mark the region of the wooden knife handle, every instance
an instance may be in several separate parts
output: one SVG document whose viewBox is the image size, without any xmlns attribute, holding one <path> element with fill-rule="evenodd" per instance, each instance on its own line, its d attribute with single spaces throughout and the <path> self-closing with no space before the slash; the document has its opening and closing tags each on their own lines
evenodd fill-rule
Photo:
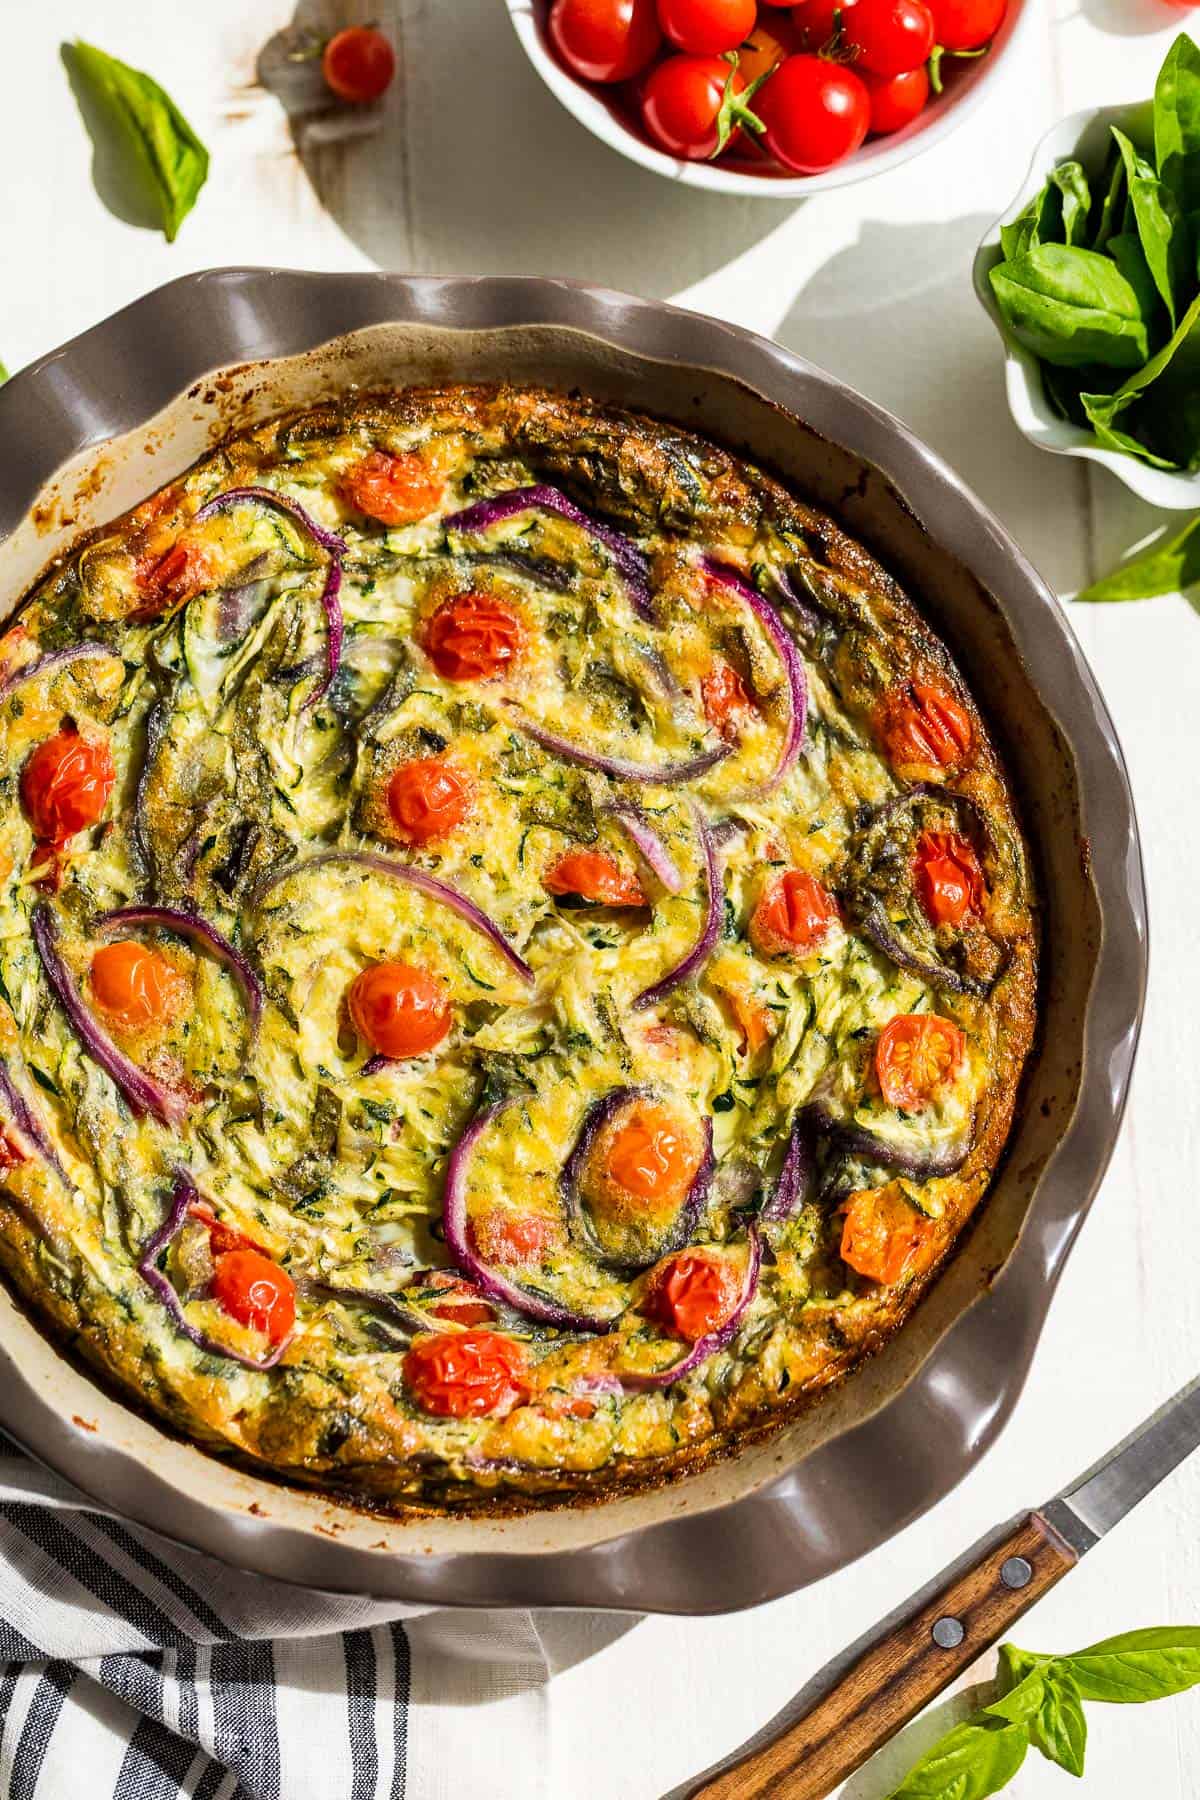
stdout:
<svg viewBox="0 0 1200 1800">
<path fill-rule="evenodd" d="M 998 1641 L 1025 1611 L 1077 1563 L 1078 1556 L 1036 1511 L 918 1612 L 877 1641 L 818 1704 L 801 1719 L 721 1773 L 689 1792 L 692 1800 L 822 1800 L 952 1682 L 975 1658 Z"/>
</svg>

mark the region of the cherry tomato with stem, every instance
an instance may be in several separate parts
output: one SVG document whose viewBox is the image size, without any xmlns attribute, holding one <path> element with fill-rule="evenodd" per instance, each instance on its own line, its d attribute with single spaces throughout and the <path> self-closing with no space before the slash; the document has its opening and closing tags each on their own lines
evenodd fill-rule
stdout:
<svg viewBox="0 0 1200 1800">
<path fill-rule="evenodd" d="M 403 762 L 391 775 L 387 791 L 388 810 L 398 836 L 409 845 L 420 846 L 449 836 L 464 822 L 471 808 L 471 789 L 466 779 L 444 759 L 432 757 Z"/>
<path fill-rule="evenodd" d="M 264 1333 L 272 1344 L 278 1344 L 290 1334 L 295 1322 L 295 1286 L 288 1273 L 271 1259 L 257 1250 L 238 1248 L 217 1256 L 211 1286 L 212 1296 L 220 1307 L 240 1324 Z"/>
<path fill-rule="evenodd" d="M 803 0 L 793 8 L 793 22 L 800 34 L 803 48 L 815 53 L 840 43 L 844 23 L 856 0 Z"/>
<path fill-rule="evenodd" d="M 423 1055 L 437 1046 L 449 1032 L 452 1021 L 451 1005 L 442 984 L 425 970 L 397 961 L 375 964 L 360 972 L 347 992 L 347 1009 L 355 1030 L 375 1052 L 391 1059 L 403 1059 Z"/>
<path fill-rule="evenodd" d="M 365 104 L 379 99 L 393 82 L 396 68 L 395 54 L 389 39 L 374 27 L 354 26 L 338 32 L 326 43 L 322 57 L 322 73 L 327 86 L 340 100 L 352 104 Z"/>
<path fill-rule="evenodd" d="M 524 646 L 525 630 L 518 612 L 498 596 L 485 592 L 467 591 L 440 604 L 425 628 L 424 646 L 439 675 L 454 681 L 493 679 L 505 672 L 519 657 Z"/>
<path fill-rule="evenodd" d="M 528 1397 L 528 1366 L 522 1346 L 494 1332 L 477 1329 L 462 1332 L 418 1338 L 404 1357 L 403 1375 L 416 1403 L 429 1414 L 447 1417 L 479 1417 L 510 1410 Z"/>
<path fill-rule="evenodd" d="M 605 84 L 623 82 L 639 74 L 655 58 L 662 41 L 655 0 L 555 0 L 549 16 L 549 37 L 559 57 L 569 71 L 583 80 Z"/>
<path fill-rule="evenodd" d="M 350 505 L 360 512 L 390 527 L 404 526 L 424 518 L 438 506 L 444 493 L 444 483 L 433 475 L 422 457 L 414 451 L 398 456 L 375 450 L 351 469 L 343 479 L 341 490 Z"/>
<path fill-rule="evenodd" d="M 668 40 L 684 53 L 707 56 L 735 50 L 749 37 L 755 26 L 757 14 L 756 0 L 657 0 L 659 23 Z"/>
<path fill-rule="evenodd" d="M 748 104 L 749 89 L 740 72 L 722 57 L 681 55 L 668 57 L 651 71 L 642 88 L 642 119 L 648 133 L 669 155 L 697 161 L 718 155 L 736 141 L 744 125 L 756 131 L 760 123 Z"/>
<path fill-rule="evenodd" d="M 763 123 L 765 145 L 779 162 L 802 174 L 816 174 L 836 165 L 861 147 L 869 127 L 870 105 L 866 87 L 852 69 L 817 56 L 797 55 L 787 58 L 771 76 L 756 98 L 756 110 Z"/>
<path fill-rule="evenodd" d="M 944 51 L 961 53 L 982 49 L 995 37 L 1006 16 L 1008 0 L 927 0 L 933 18 L 936 42 Z"/>
<path fill-rule="evenodd" d="M 870 97 L 870 130 L 872 135 L 887 135 L 901 130 L 918 117 L 926 105 L 930 94 L 930 81 L 927 69 L 923 66 L 892 77 L 875 76 L 864 72 L 862 76 Z"/>
<path fill-rule="evenodd" d="M 885 77 L 894 77 L 925 66 L 936 42 L 933 15 L 922 0 L 857 0 L 843 21 L 842 35 L 845 52 L 853 58 L 857 70 Z"/>
</svg>

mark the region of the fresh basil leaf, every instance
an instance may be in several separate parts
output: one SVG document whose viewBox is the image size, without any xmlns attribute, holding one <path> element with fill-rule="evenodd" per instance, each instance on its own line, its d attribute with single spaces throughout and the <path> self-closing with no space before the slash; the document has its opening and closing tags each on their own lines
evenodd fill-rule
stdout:
<svg viewBox="0 0 1200 1800">
<path fill-rule="evenodd" d="M 1056 1659 L 1048 1666 L 1044 1680 L 1041 1705 L 1030 1718 L 1027 1726 L 1030 1743 L 1051 1761 L 1077 1777 L 1083 1774 L 1087 1737 L 1087 1725 L 1078 1684 Z"/>
<path fill-rule="evenodd" d="M 1045 1659 L 1032 1659 L 1033 1666 L 1023 1670 L 1019 1678 L 1000 1698 L 983 1709 L 986 1716 L 1002 1719 L 1008 1723 L 1019 1724 L 1035 1715 L 1042 1705 L 1044 1697 L 1044 1677 L 1042 1664 Z"/>
<path fill-rule="evenodd" d="M 1172 46 L 1160 70 L 1155 90 L 1153 110 L 1155 156 L 1160 179 L 1173 193 L 1184 214 L 1200 210 L 1200 50 L 1187 34 L 1181 34 Z"/>
<path fill-rule="evenodd" d="M 1092 205 L 1090 189 L 1086 173 L 1078 161 L 1068 160 L 1057 165 L 1049 178 L 1061 195 L 1061 240 L 1068 245 L 1086 245 L 1088 240 L 1088 223 Z"/>
<path fill-rule="evenodd" d="M 954 1728 L 911 1769 L 902 1784 L 889 1795 L 887 1800 L 982 1800 L 1001 1791 L 1018 1771 L 1026 1755 L 1028 1740 L 1024 1725 L 995 1726 L 977 1722 L 983 1714 Z"/>
<path fill-rule="evenodd" d="M 1114 144 L 1106 169 L 1106 186 L 1091 247 L 1097 251 L 1104 250 L 1110 238 L 1120 229 L 1120 219 L 1126 199 L 1124 159 Z"/>
<path fill-rule="evenodd" d="M 1169 1626 L 1139 1630 L 1109 1638 L 1072 1655 L 1056 1659 L 1056 1664 L 1072 1676 L 1083 1699 L 1113 1703 L 1141 1703 L 1176 1694 L 1200 1683 L 1200 1626 Z"/>
<path fill-rule="evenodd" d="M 1012 262 L 998 265 L 991 270 L 992 289 L 1002 313 L 1017 339 L 1045 362 L 1074 368 L 1089 363 L 1134 368 L 1144 363 L 1150 349 L 1138 294 L 1114 263 L 1106 257 L 1080 247 L 1044 244 Z"/>
<path fill-rule="evenodd" d="M 1173 331 L 1177 322 L 1177 299 L 1182 301 L 1194 284 L 1192 277 L 1193 256 L 1187 227 L 1174 194 L 1160 182 L 1151 165 L 1140 156 L 1135 146 L 1123 132 L 1114 127 L 1113 135 L 1125 163 L 1128 195 L 1142 249 L 1155 286 L 1167 309 Z M 1110 241 L 1108 253 L 1113 254 L 1113 246 Z"/>
<path fill-rule="evenodd" d="M 209 153 L 168 95 L 152 78 L 81 40 L 69 49 L 69 65 L 73 79 L 81 83 L 91 101 L 109 122 L 118 153 L 127 161 L 129 180 L 139 182 L 153 194 L 159 222 L 169 242 L 174 240 L 185 217 L 191 211 L 208 175 Z"/>
</svg>

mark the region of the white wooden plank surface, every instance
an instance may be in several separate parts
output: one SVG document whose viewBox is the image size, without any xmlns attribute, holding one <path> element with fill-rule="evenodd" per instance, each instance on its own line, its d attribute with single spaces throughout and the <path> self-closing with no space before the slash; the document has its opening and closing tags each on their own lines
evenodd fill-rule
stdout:
<svg viewBox="0 0 1200 1800">
<path fill-rule="evenodd" d="M 998 346 L 970 291 L 970 259 L 977 237 L 1015 191 L 1037 135 L 1066 110 L 1147 93 L 1167 42 L 1188 15 L 1158 0 L 1037 0 L 1037 30 L 972 120 L 943 147 L 886 177 L 797 206 L 684 192 L 618 159 L 565 116 L 523 63 L 499 0 L 324 0 L 304 17 L 382 17 L 400 42 L 405 70 L 378 137 L 298 157 L 278 106 L 253 85 L 257 48 L 290 14 L 282 0 L 211 0 L 197 8 L 154 0 L 2 1 L 7 90 L 0 116 L 0 164 L 5 170 L 5 278 L 0 289 L 0 355 L 14 368 L 154 285 L 192 268 L 245 261 L 307 267 L 564 274 L 671 298 L 768 332 L 859 386 L 918 428 L 991 503 L 1059 591 L 1069 593 L 1160 522 L 1108 475 L 1044 456 L 1024 445 L 1005 413 Z M 1073 615 L 1124 737 L 1144 830 L 1153 909 L 1154 971 L 1134 1100 L 1115 1163 L 1062 1285 L 1025 1398 L 999 1445 L 953 1497 L 890 1544 L 810 1592 L 731 1620 L 646 1622 L 615 1638 L 611 1625 L 545 1620 L 547 1645 L 566 1664 L 553 1684 L 554 1794 L 577 1800 L 650 1800 L 748 1735 L 822 1664 L 992 1523 L 1046 1496 L 1193 1373 L 1200 1339 L 1200 1132 L 1197 896 L 1200 892 L 1200 619 L 1179 599 Z M 174 248 L 104 212 L 88 179 L 88 148 L 58 60 L 59 41 L 77 31 L 155 73 L 214 149 L 212 181 Z M 1177 1475 L 1026 1620 L 1018 1640 L 1038 1649 L 1069 1648 L 1132 1625 L 1200 1619 L 1200 1466 Z M 1200 1790 L 1200 1695 L 1144 1709 L 1094 1709 L 1086 1792 L 1098 1800 L 1188 1800 Z M 939 1707 L 844 1788 L 845 1800 L 877 1800 L 949 1718 Z M 1009 1790 L 1020 1800 L 1065 1792 L 1066 1778 L 1032 1759 Z M 518 1772 L 498 1772 L 497 1795 L 525 1792 Z"/>
</svg>

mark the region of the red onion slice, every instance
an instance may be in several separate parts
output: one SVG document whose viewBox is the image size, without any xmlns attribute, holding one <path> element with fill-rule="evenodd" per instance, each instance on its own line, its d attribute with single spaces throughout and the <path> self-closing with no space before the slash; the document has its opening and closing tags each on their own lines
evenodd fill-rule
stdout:
<svg viewBox="0 0 1200 1800">
<path fill-rule="evenodd" d="M 257 907 L 272 888 L 301 871 L 339 862 L 363 867 L 408 885 L 447 906 L 489 941 L 514 971 L 530 984 L 535 980 L 533 970 L 500 930 L 476 904 L 447 883 L 409 865 L 373 852 L 331 850 L 300 861 L 289 863 L 268 875 L 255 892 L 253 904 Z"/>
<path fill-rule="evenodd" d="M 148 1113 L 168 1125 L 179 1125 L 187 1114 L 187 1101 L 142 1070 L 119 1049 L 85 1006 L 73 977 L 59 950 L 59 925 L 48 902 L 38 902 L 32 913 L 32 934 L 47 981 L 87 1053 L 106 1072 L 138 1116 Z"/>
<path fill-rule="evenodd" d="M 410 1334 L 447 1329 L 453 1330 L 464 1329 L 451 1322 L 425 1314 L 391 1294 L 313 1280 L 306 1280 L 299 1285 L 312 1295 L 358 1306 L 383 1318 Z"/>
<path fill-rule="evenodd" d="M 67 1187 L 71 1186 L 52 1141 L 17 1085 L 6 1062 L 0 1059 L 0 1101 L 9 1115 L 10 1125 L 16 1132 L 30 1154 L 35 1154 L 48 1164 Z"/>
<path fill-rule="evenodd" d="M 922 1181 L 949 1176 L 960 1168 L 969 1155 L 973 1139 L 973 1125 L 955 1142 L 920 1150 L 900 1146 L 852 1121 L 838 1119 L 822 1100 L 809 1102 L 800 1118 L 814 1131 L 828 1138 L 842 1151 L 916 1181 Z"/>
<path fill-rule="evenodd" d="M 683 877 L 670 852 L 658 834 L 637 808 L 629 805 L 614 805 L 607 810 L 621 825 L 647 867 L 667 893 L 678 894 L 683 886 Z"/>
<path fill-rule="evenodd" d="M 97 929 L 105 932 L 128 925 L 154 926 L 174 932 L 204 946 L 233 973 L 243 994 L 252 1036 L 257 1033 L 261 1019 L 264 996 L 261 980 L 246 958 L 213 925 L 196 913 L 163 906 L 132 906 L 111 910 L 96 921 Z"/>
<path fill-rule="evenodd" d="M 84 659 L 104 658 L 115 661 L 122 660 L 115 651 L 99 643 L 83 641 L 56 651 L 50 652 L 31 663 L 11 671 L 0 680 L 0 700 L 4 699 L 14 690 L 59 668 Z"/>
<path fill-rule="evenodd" d="M 341 537 L 322 528 L 300 504 L 271 490 L 254 485 L 226 490 L 206 503 L 195 515 L 195 522 L 200 523 L 239 504 L 246 503 L 256 504 L 281 513 L 297 521 L 323 550 L 328 552 L 331 559 L 320 599 L 328 622 L 326 674 L 322 682 L 304 703 L 306 710 L 316 705 L 328 690 L 340 665 L 344 628 L 340 594 L 345 546 Z"/>
<path fill-rule="evenodd" d="M 625 1274 L 638 1272 L 686 1245 L 694 1233 L 710 1189 L 714 1168 L 711 1118 L 703 1119 L 705 1141 L 703 1158 L 681 1206 L 675 1225 L 659 1247 L 643 1260 L 616 1258 L 603 1250 L 593 1232 L 578 1188 L 585 1163 L 600 1132 L 623 1106 L 634 1100 L 655 1098 L 647 1087 L 621 1086 L 604 1095 L 590 1107 L 559 1177 L 559 1189 L 572 1238 L 599 1266 Z"/>
<path fill-rule="evenodd" d="M 138 1272 L 163 1306 L 182 1335 L 205 1352 L 229 1359 L 246 1368 L 259 1372 L 269 1370 L 278 1362 L 294 1338 L 294 1331 L 272 1347 L 265 1357 L 256 1359 L 226 1345 L 194 1326 L 187 1318 L 176 1291 L 166 1275 L 157 1266 L 157 1259 L 178 1233 L 191 1206 L 201 1200 L 198 1191 L 187 1175 L 177 1172 L 169 1206 L 162 1222 L 142 1247 L 137 1264 Z"/>
<path fill-rule="evenodd" d="M 690 1373 L 733 1339 L 757 1292 L 762 1258 L 761 1238 L 757 1225 L 748 1226 L 748 1263 L 742 1292 L 734 1309 L 726 1323 L 715 1332 L 697 1341 L 682 1359 L 666 1369 L 650 1374 L 616 1372 L 624 1387 L 629 1390 L 644 1391 L 668 1388 Z"/>
<path fill-rule="evenodd" d="M 858 908 L 858 921 L 864 934 L 899 968 L 913 975 L 936 989 L 966 995 L 984 997 L 990 992 L 994 982 L 958 971 L 934 956 L 924 956 L 907 944 L 901 934 L 892 924 L 881 901 L 873 896 L 866 905 Z"/>
<path fill-rule="evenodd" d="M 563 759 L 606 774 L 623 781 L 662 786 L 687 783 L 703 774 L 732 753 L 732 746 L 722 744 L 682 763 L 658 766 L 642 764 L 611 757 L 588 749 L 547 730 L 518 711 L 510 704 L 512 721 L 517 728 L 547 750 Z"/>
<path fill-rule="evenodd" d="M 553 512 L 582 528 L 608 551 L 629 592 L 635 611 L 645 620 L 653 622 L 649 585 L 649 565 L 647 557 L 624 535 L 596 520 L 579 508 L 561 491 L 549 485 L 537 485 L 513 490 L 481 501 L 443 519 L 444 528 L 468 535 L 480 533 L 503 521 L 527 511 L 536 510 Z"/>
<path fill-rule="evenodd" d="M 714 558 L 706 556 L 700 560 L 704 571 L 710 578 L 733 591 L 754 614 L 770 639 L 783 665 L 790 697 L 789 723 L 776 768 L 760 790 L 765 796 L 778 787 L 798 758 L 803 742 L 808 706 L 808 684 L 803 662 L 795 643 L 772 605 L 744 580 L 738 571 Z"/>
<path fill-rule="evenodd" d="M 707 960 L 719 938 L 722 923 L 723 897 L 722 875 L 716 846 L 706 820 L 696 802 L 689 801 L 705 864 L 706 898 L 705 920 L 700 936 L 693 947 L 677 965 L 658 981 L 638 995 L 633 1002 L 634 1010 L 644 1010 L 656 1004 L 676 987 L 698 971 Z"/>
<path fill-rule="evenodd" d="M 443 1214 L 446 1242 L 459 1269 L 474 1282 L 485 1295 L 507 1305 L 530 1319 L 572 1330 L 606 1334 L 617 1322 L 616 1317 L 604 1318 L 577 1313 L 553 1301 L 532 1294 L 491 1269 L 478 1254 L 470 1240 L 466 1207 L 466 1175 L 476 1144 L 499 1116 L 522 1096 L 513 1094 L 481 1109 L 450 1155 L 447 1167 Z"/>
<path fill-rule="evenodd" d="M 774 1189 L 759 1217 L 763 1223 L 780 1223 L 790 1219 L 807 1198 L 811 1187 L 814 1165 L 811 1135 L 806 1122 L 798 1121 L 791 1134 L 781 1169 Z"/>
</svg>

